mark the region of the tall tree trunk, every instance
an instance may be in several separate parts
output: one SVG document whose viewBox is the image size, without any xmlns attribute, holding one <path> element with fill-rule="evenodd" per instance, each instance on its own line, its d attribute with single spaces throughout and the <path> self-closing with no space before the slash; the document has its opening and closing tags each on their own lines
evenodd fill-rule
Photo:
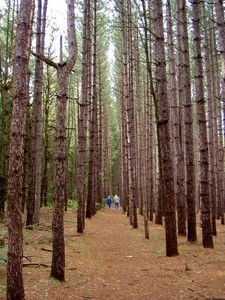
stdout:
<svg viewBox="0 0 225 300">
<path fill-rule="evenodd" d="M 148 211 L 149 205 L 148 200 L 150 200 L 147 193 L 148 189 L 147 178 L 147 172 L 146 174 L 147 166 L 147 161 L 146 157 L 147 153 L 147 144 L 148 140 L 147 135 L 150 133 L 146 130 L 147 124 L 147 117 L 145 109 L 144 111 L 145 115 L 144 120 L 145 121 L 141 124 L 145 126 L 143 126 L 139 125 L 138 127 L 140 132 L 139 135 L 139 158 L 140 170 L 138 175 L 140 183 L 140 192 L 142 196 L 143 216 L 145 237 L 147 239 L 149 239 L 149 224 L 148 219 L 149 221 L 148 215 Z"/>
<path fill-rule="evenodd" d="M 103 100 L 102 81 L 102 72 L 101 67 L 99 67 L 98 70 L 98 83 L 99 81 L 98 90 L 98 95 L 99 99 L 98 112 L 99 110 L 98 117 L 98 147 L 97 151 L 98 151 L 97 157 L 98 161 L 97 172 L 97 186 L 98 190 L 97 193 L 100 204 L 102 204 L 104 196 L 103 191 L 104 193 L 103 174 L 103 125 L 103 121 L 104 117 L 103 108 Z M 101 59 L 99 59 L 99 61 L 98 65 L 100 66 L 101 64 Z"/>
<path fill-rule="evenodd" d="M 44 116 L 43 135 L 44 142 L 43 145 L 43 175 L 42 179 L 41 198 L 41 204 L 45 206 L 47 206 L 48 185 L 48 170 L 49 150 L 49 137 L 48 133 L 49 119 L 49 101 L 50 95 L 49 86 L 48 89 L 44 105 Z"/>
<path fill-rule="evenodd" d="M 57 66 L 57 74 L 58 86 L 57 101 L 56 124 L 56 129 L 55 133 L 56 137 L 55 171 L 54 198 L 54 205 L 52 226 L 53 240 L 52 264 L 51 271 L 51 276 L 58 280 L 63 281 L 65 280 L 65 256 L 64 233 L 64 206 L 66 186 L 66 119 L 67 105 L 69 81 L 69 77 L 77 58 L 77 47 L 75 31 L 75 25 L 74 0 L 67 0 L 67 31 L 68 35 L 69 57 L 67 61 L 63 63 L 62 60 Z"/>
<path fill-rule="evenodd" d="M 121 154 L 120 152 L 121 158 L 121 165 L 120 172 L 121 188 L 122 188 L 120 196 L 121 196 L 122 202 L 123 211 L 128 213 L 129 216 L 128 188 L 128 163 L 127 144 L 126 123 L 126 115 L 125 94 L 125 89 L 126 91 L 125 84 L 125 66 L 123 66 L 122 71 L 121 78 L 121 82 L 123 83 L 120 88 L 121 89 L 120 106 L 120 116 L 122 121 L 120 126 L 120 134 Z"/>
<path fill-rule="evenodd" d="M 183 105 L 184 109 L 184 121 L 185 143 L 186 177 L 186 187 L 187 209 L 187 227 L 188 231 L 187 238 L 189 242 L 193 242 L 197 240 L 196 223 L 196 214 L 195 191 L 195 180 L 194 157 L 194 150 L 193 127 L 193 111 L 191 99 L 191 90 L 190 67 L 189 49 L 188 40 L 187 18 L 186 11 L 186 0 L 176 0 L 177 20 L 178 44 L 178 72 L 180 80 L 179 81 L 180 88 L 179 89 L 179 99 L 180 105 Z"/>
<path fill-rule="evenodd" d="M 39 223 L 40 201 L 41 189 L 41 108 L 42 96 L 43 74 L 43 61 L 36 57 L 35 76 L 34 99 L 34 142 L 34 149 L 35 157 L 34 161 L 35 165 L 35 191 L 34 200 L 35 198 L 34 207 L 34 213 L 33 220 L 34 224 Z M 43 40 L 41 35 L 43 27 L 41 26 L 42 22 L 41 18 L 42 14 L 42 0 L 38 0 L 38 9 L 37 32 L 37 39 L 36 52 L 42 54 L 44 50 L 44 45 L 40 45 Z"/>
<path fill-rule="evenodd" d="M 90 29 L 90 0 L 84 0 L 83 23 L 83 39 L 82 62 L 82 96 L 78 124 L 78 141 L 79 153 L 78 176 L 78 198 L 77 221 L 77 232 L 83 233 L 85 223 L 84 219 L 85 215 L 85 198 L 86 192 L 85 187 L 86 163 L 87 125 L 87 115 L 88 93 L 89 73 L 89 67 Z"/>
<path fill-rule="evenodd" d="M 200 196 L 201 210 L 202 232 L 202 237 L 203 247 L 208 248 L 213 248 L 213 242 L 211 229 L 210 210 L 209 184 L 208 143 L 205 108 L 205 104 L 203 82 L 203 68 L 202 64 L 201 41 L 200 23 L 201 17 L 201 0 L 192 0 L 193 9 L 193 13 L 194 45 L 195 57 L 194 55 L 195 63 L 195 89 L 197 108 L 197 112 L 199 135 L 200 157 Z"/>
<path fill-rule="evenodd" d="M 32 143 L 31 163 L 30 182 L 29 195 L 27 211 L 27 219 L 26 224 L 27 226 L 39 223 L 39 219 L 41 200 L 41 107 L 42 97 L 43 75 L 43 61 L 38 57 L 36 57 L 35 72 L 34 99 L 33 118 Z M 42 16 L 42 0 L 38 0 L 37 22 L 36 37 L 36 53 L 43 55 L 44 53 L 45 28 L 46 24 L 47 0 L 45 0 L 45 3 L 43 11 L 43 19 Z"/>
<path fill-rule="evenodd" d="M 132 4 L 128 1 L 121 1 L 122 27 L 123 56 L 124 71 L 123 75 L 124 83 L 124 87 L 123 91 L 125 104 L 126 114 L 126 132 L 128 163 L 128 178 L 129 212 L 130 224 L 136 229 L 138 225 L 137 220 L 137 199 L 135 198 L 136 194 L 136 172 L 135 149 L 135 131 L 134 108 L 134 94 L 133 71 L 133 32 L 132 21 L 131 8 Z"/>
<path fill-rule="evenodd" d="M 130 181 L 131 179 L 129 190 L 130 201 L 132 204 L 132 225 L 134 229 L 138 227 L 137 213 L 138 197 L 137 193 L 136 170 L 136 162 L 135 139 L 135 115 L 134 110 L 135 112 L 134 93 L 134 73 L 133 68 L 134 70 L 133 37 L 133 28 L 132 23 L 133 25 L 132 14 L 132 4 L 128 0 L 127 5 L 127 23 L 128 27 L 127 38 L 127 42 L 128 52 L 127 50 L 128 58 L 128 87 L 127 110 L 127 126 L 129 134 L 129 138 L 128 149 L 130 161 Z"/>
<path fill-rule="evenodd" d="M 2 221 L 5 216 L 5 205 L 7 190 L 7 179 L 8 167 L 9 147 L 10 139 L 9 141 L 10 131 L 10 124 L 12 109 L 12 98 L 11 94 L 12 84 L 11 72 L 13 61 L 13 53 L 15 45 L 15 23 L 18 18 L 18 10 L 16 10 L 16 5 L 15 1 L 7 1 L 7 10 L 5 18 L 7 23 L 1 22 L 2 31 L 4 34 L 5 40 L 5 44 L 3 47 L 4 41 L 0 47 L 1 48 L 0 55 L 0 95 L 1 101 L 0 108 L 0 121 L 1 119 L 0 128 L 0 165 L 1 187 L 1 191 L 2 197 L 0 197 L 0 220 Z"/>
<path fill-rule="evenodd" d="M 222 98 L 224 102 L 225 96 L 225 26 L 224 7 L 223 0 L 216 0 L 216 12 L 218 31 L 220 50 L 220 56 L 221 62 L 222 68 L 221 66 L 222 76 Z M 220 204 L 220 209 L 221 221 L 224 225 L 225 200 L 224 202 L 224 189 L 222 185 L 224 186 L 224 183 L 221 184 L 222 193 L 222 200 Z M 224 158 L 224 153 L 220 153 L 220 157 Z M 222 164 L 224 167 L 224 162 L 222 158 Z M 223 115 L 224 113 L 224 108 L 223 110 Z"/>
<path fill-rule="evenodd" d="M 176 223 L 175 200 L 173 186 L 173 172 L 171 156 L 170 128 L 169 127 L 169 110 L 167 94 L 166 74 L 165 55 L 163 27 L 162 1 L 154 0 L 154 10 L 155 32 L 155 50 L 156 68 L 155 73 L 156 85 L 156 89 L 159 111 L 159 118 L 158 122 L 159 130 L 159 139 L 160 143 L 159 148 L 162 170 L 162 194 L 164 207 L 166 239 L 166 256 L 174 256 L 178 255 L 178 251 L 176 227 Z"/>
<path fill-rule="evenodd" d="M 168 23 L 167 27 L 168 37 L 169 64 L 170 80 L 170 96 L 172 105 L 171 110 L 171 126 L 173 146 L 173 150 L 175 158 L 173 161 L 174 169 L 174 178 L 175 180 L 174 185 L 176 198 L 178 219 L 178 234 L 186 237 L 186 216 L 185 181 L 185 167 L 184 162 L 183 141 L 182 137 L 183 129 L 182 123 L 183 119 L 183 113 L 180 106 L 178 105 L 177 92 L 176 74 L 175 61 L 173 38 L 172 23 L 171 15 L 170 0 L 167 0 L 167 13 Z M 179 82 L 181 82 L 182 78 L 179 78 Z"/>
<path fill-rule="evenodd" d="M 10 151 L 9 162 L 8 188 L 7 192 L 8 204 L 8 249 L 7 272 L 7 300 L 18 299 L 25 299 L 23 284 L 22 270 L 23 254 L 23 225 L 21 212 L 23 188 L 23 182 L 24 172 L 23 168 L 24 156 L 24 138 L 26 130 L 26 122 L 28 102 L 28 57 L 27 50 L 29 39 L 29 33 L 31 26 L 30 24 L 33 0 L 22 0 L 21 3 L 18 23 L 17 28 L 16 42 L 14 56 L 13 81 L 13 102 L 11 126 Z"/>
<path fill-rule="evenodd" d="M 217 178 L 216 180 L 218 174 L 216 166 L 216 162 L 217 158 L 215 154 L 217 151 L 218 138 L 217 135 L 217 119 L 215 123 L 215 120 L 217 112 L 217 106 L 214 112 L 214 104 L 213 89 L 214 83 L 212 80 L 212 60 L 209 47 L 210 47 L 209 38 L 210 38 L 211 30 L 207 30 L 207 28 L 210 28 L 211 22 L 208 20 L 210 16 L 210 9 L 208 13 L 208 7 L 206 8 L 203 2 L 203 13 L 204 35 L 204 59 L 206 78 L 207 104 L 208 110 L 207 116 L 208 114 L 208 135 L 209 143 L 208 141 L 209 153 L 209 194 L 211 206 L 211 214 L 212 234 L 216 236 L 217 235 L 216 224 L 216 203 L 219 196 L 218 192 L 217 183 Z"/>
<path fill-rule="evenodd" d="M 221 59 L 222 69 L 221 67 L 222 73 L 222 91 L 223 99 L 225 99 L 225 20 L 224 13 L 223 0 L 216 0 L 216 13 L 218 29 L 219 39 L 220 51 L 221 55 Z"/>
<path fill-rule="evenodd" d="M 131 183 L 131 178 L 130 153 L 129 149 L 130 141 L 130 136 L 129 129 L 127 124 L 128 120 L 127 112 L 128 86 L 128 55 L 127 34 L 128 36 L 127 29 L 128 25 L 127 24 L 127 17 L 126 2 L 122 0 L 121 3 L 121 17 L 122 25 L 121 23 L 122 33 L 123 63 L 122 80 L 123 78 L 122 95 L 121 107 L 122 117 L 123 122 L 122 123 L 122 133 L 121 140 L 122 138 L 123 156 L 122 155 L 123 163 L 123 172 L 127 175 L 124 181 L 124 185 L 126 201 L 128 208 L 127 212 L 130 220 L 130 224 L 134 223 L 133 222 L 133 195 Z"/>
<path fill-rule="evenodd" d="M 123 1 L 119 1 L 120 5 L 118 8 L 121 13 L 121 25 L 122 31 L 121 35 L 122 43 L 122 52 L 121 59 L 123 63 L 121 67 L 120 82 L 120 116 L 121 120 L 120 127 L 120 138 L 121 150 L 120 154 L 121 164 L 120 170 L 121 192 L 120 194 L 122 202 L 121 204 L 123 208 L 124 214 L 126 211 L 129 217 L 129 202 L 128 179 L 128 156 L 127 137 L 126 114 L 126 105 L 127 83 L 127 54 L 126 52 L 127 48 L 126 43 L 127 35 L 125 22 L 126 22 L 125 14 L 124 9 L 124 5 Z"/>
<path fill-rule="evenodd" d="M 155 161 L 155 169 L 157 169 L 160 171 L 156 171 L 158 177 L 157 180 L 158 180 L 157 187 L 158 192 L 157 199 L 155 206 L 155 211 L 156 215 L 155 220 L 156 224 L 162 224 L 163 207 L 162 198 L 162 177 L 163 173 L 162 168 L 162 159 L 161 154 L 162 154 L 160 150 L 161 148 L 160 142 L 159 114 L 159 105 L 156 90 L 154 84 L 153 73 L 153 69 L 151 63 L 151 51 L 149 42 L 148 29 L 148 24 L 147 19 L 150 17 L 147 15 L 147 11 L 144 0 L 142 0 L 143 15 L 144 31 L 144 37 L 143 44 L 146 57 L 146 63 L 149 80 L 149 85 L 150 91 L 154 105 L 154 110 L 156 126 L 156 139 L 157 149 L 156 149 L 158 161 L 157 164 Z M 150 10 L 150 1 L 149 4 L 149 12 Z"/>
<path fill-rule="evenodd" d="M 97 100 L 97 72 L 97 64 L 96 60 L 97 52 L 96 54 L 97 48 L 97 39 L 96 41 L 97 35 L 96 0 L 94 0 L 93 25 L 93 62 L 92 85 L 92 109 L 90 115 L 90 144 L 89 165 L 88 192 L 86 212 L 86 217 L 91 218 L 95 213 L 96 191 L 96 186 L 97 180 L 96 175 L 97 175 L 96 171 L 97 147 L 97 138 L 98 129 L 97 131 L 98 126 L 97 121 L 97 107 L 98 109 Z"/>
<path fill-rule="evenodd" d="M 153 218 L 154 208 L 156 196 L 154 192 L 154 185 L 155 179 L 154 181 L 153 162 L 154 161 L 153 154 L 154 145 L 153 128 L 153 106 L 151 94 L 150 95 L 149 78 L 148 74 L 147 72 L 146 81 L 147 81 L 146 86 L 147 91 L 146 92 L 146 101 L 145 106 L 146 110 L 145 115 L 146 113 L 146 155 L 147 159 L 146 164 L 146 183 L 148 207 L 148 217 L 150 221 L 153 221 Z M 157 163 L 157 160 L 154 162 Z"/>
</svg>

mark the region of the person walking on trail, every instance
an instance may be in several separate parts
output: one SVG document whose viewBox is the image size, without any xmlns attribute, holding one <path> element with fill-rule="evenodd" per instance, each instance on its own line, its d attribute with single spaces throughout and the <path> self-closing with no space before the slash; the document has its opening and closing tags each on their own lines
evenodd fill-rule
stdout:
<svg viewBox="0 0 225 300">
<path fill-rule="evenodd" d="M 108 209 L 112 208 L 111 207 L 112 200 L 110 196 L 111 195 L 109 195 L 106 200 L 107 208 Z"/>
<path fill-rule="evenodd" d="M 114 196 L 114 207 L 117 212 L 119 209 L 120 199 L 117 194 Z"/>
</svg>

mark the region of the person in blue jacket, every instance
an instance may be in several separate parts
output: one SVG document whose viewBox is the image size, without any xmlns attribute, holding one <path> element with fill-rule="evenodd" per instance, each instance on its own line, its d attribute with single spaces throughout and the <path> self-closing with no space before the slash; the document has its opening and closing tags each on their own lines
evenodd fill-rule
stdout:
<svg viewBox="0 0 225 300">
<path fill-rule="evenodd" d="M 108 209 L 112 208 L 111 207 L 112 200 L 110 196 L 111 195 L 109 195 L 106 200 L 107 208 Z"/>
</svg>

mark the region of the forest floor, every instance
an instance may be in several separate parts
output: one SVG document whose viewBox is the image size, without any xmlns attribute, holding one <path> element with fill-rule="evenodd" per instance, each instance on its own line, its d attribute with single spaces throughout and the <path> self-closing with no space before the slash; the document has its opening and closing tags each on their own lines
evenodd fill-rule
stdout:
<svg viewBox="0 0 225 300">
<path fill-rule="evenodd" d="M 139 217 L 139 229 L 133 229 L 129 224 L 129 219 L 120 211 L 101 209 L 91 220 L 87 219 L 85 233 L 81 235 L 76 233 L 76 216 L 74 210 L 69 210 L 65 214 L 66 273 L 65 271 L 66 280 L 64 284 L 55 281 L 49 278 L 51 261 L 51 220 L 52 210 L 44 208 L 41 211 L 41 224 L 33 230 L 24 229 L 24 266 L 23 270 L 26 300 L 62 300 L 74 299 L 109 300 L 154 300 L 187 299 L 225 299 L 225 227 L 217 223 L 218 236 L 214 238 L 214 249 L 204 249 L 201 244 L 201 230 L 198 226 L 198 243 L 188 244 L 185 237 L 178 237 L 179 249 L 179 255 L 175 257 L 165 257 L 165 234 L 163 226 L 157 225 L 150 222 L 150 240 L 145 240 L 142 217 Z M 0 263 L 0 299 L 5 299 L 6 271 L 6 264 Z M 0 249 L 0 262 L 3 262 L 6 255 L 6 246 Z"/>
</svg>

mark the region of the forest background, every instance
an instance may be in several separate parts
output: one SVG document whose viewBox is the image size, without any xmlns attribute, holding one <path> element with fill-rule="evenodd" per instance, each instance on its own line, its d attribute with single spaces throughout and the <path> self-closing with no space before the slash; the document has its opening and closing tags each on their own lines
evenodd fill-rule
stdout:
<svg viewBox="0 0 225 300">
<path fill-rule="evenodd" d="M 124 0 L 108 1 L 85 0 L 81 1 L 67 1 L 67 26 L 66 33 L 61 34 L 58 49 L 55 44 L 58 29 L 47 13 L 48 1 L 37 1 L 35 6 L 32 0 L 14 1 L 7 0 L 5 8 L 1 8 L 0 23 L 1 28 L 0 39 L 1 54 L 0 59 L 1 122 L 0 126 L 0 178 L 1 182 L 0 203 L 0 219 L 4 220 L 6 206 L 8 211 L 8 299 L 23 295 L 22 281 L 23 225 L 21 213 L 26 217 L 26 227 L 32 229 L 35 224 L 39 224 L 40 207 L 53 205 L 54 209 L 52 224 L 53 238 L 53 254 L 51 275 L 63 282 L 65 261 L 63 227 L 63 211 L 70 207 L 77 208 L 77 231 L 83 234 L 85 227 L 85 218 L 92 218 L 108 194 L 119 193 L 123 210 L 134 228 L 138 227 L 137 213 L 143 214 L 145 237 L 149 238 L 148 220 L 161 224 L 165 222 L 166 256 L 178 256 L 177 234 L 187 236 L 188 243 L 197 241 L 196 224 L 196 214 L 200 212 L 203 248 L 213 248 L 213 235 L 217 235 L 216 218 L 224 225 L 224 121 L 225 77 L 225 26 L 223 1 L 178 0 L 174 1 L 128 1 Z M 112 49 L 114 58 L 108 59 Z"/>
</svg>

